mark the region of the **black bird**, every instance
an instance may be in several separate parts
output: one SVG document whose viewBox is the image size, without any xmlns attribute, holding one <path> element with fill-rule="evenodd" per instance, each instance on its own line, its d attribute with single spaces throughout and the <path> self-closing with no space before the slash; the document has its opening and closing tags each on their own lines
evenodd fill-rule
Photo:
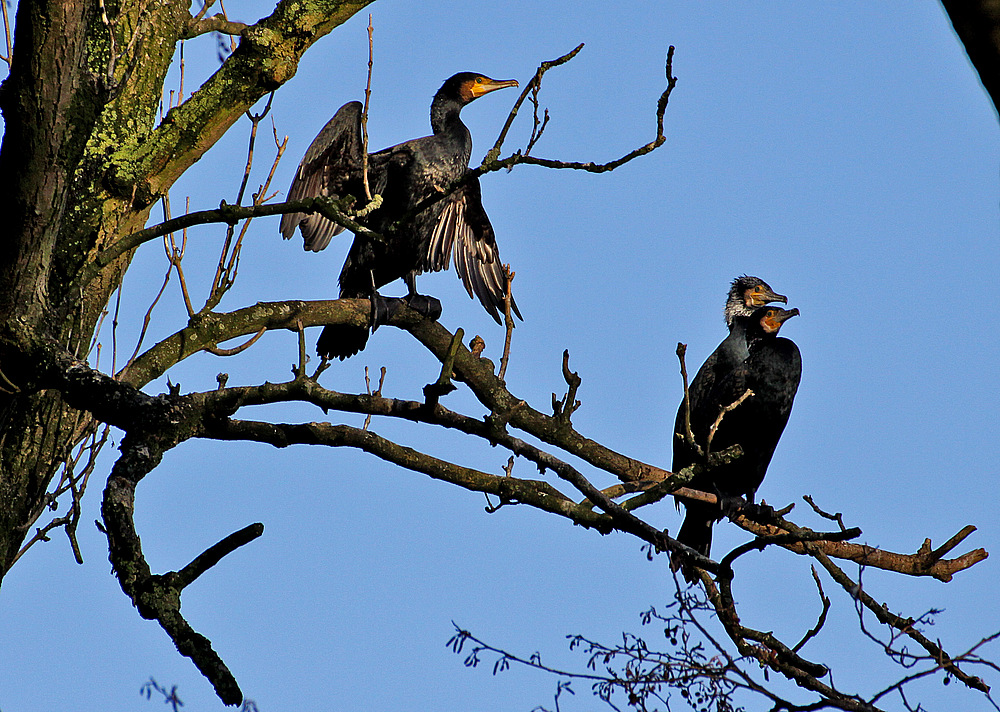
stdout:
<svg viewBox="0 0 1000 712">
<path fill-rule="evenodd" d="M 689 388 L 691 429 L 697 443 L 706 451 L 709 431 L 722 409 L 738 400 L 749 388 L 754 394 L 724 417 L 711 442 L 710 452 L 718 452 L 734 444 L 742 446 L 743 455 L 732 463 L 717 467 L 691 481 L 692 488 L 715 493 L 721 498 L 719 506 L 685 501 L 687 514 L 676 539 L 707 557 L 710 553 L 712 524 L 733 507 L 737 498 L 744 497 L 752 503 L 787 422 L 801 375 L 801 358 L 795 342 L 777 336 L 782 323 L 800 312 L 772 306 L 757 308 L 749 317 L 742 314 L 733 316 L 730 335 L 709 359 L 695 378 L 696 383 L 704 374 L 712 383 Z M 697 453 L 675 434 L 673 466 L 675 472 L 700 460 Z M 682 401 L 675 424 L 675 433 L 684 431 L 684 406 Z M 682 563 L 676 556 L 672 563 L 676 570 Z"/>
<path fill-rule="evenodd" d="M 407 303 L 432 317 L 441 314 L 439 301 L 416 293 L 415 276 L 423 272 L 446 269 L 453 253 L 456 270 L 471 297 L 473 293 L 499 324 L 506 284 L 492 227 L 483 207 L 478 179 L 471 180 L 449 195 L 414 215 L 414 209 L 426 199 L 440 195 L 450 184 L 466 175 L 472 149 L 471 134 L 460 118 L 462 108 L 480 96 L 499 89 L 518 86 L 517 80 L 494 80 L 479 74 L 464 72 L 447 79 L 435 95 L 430 109 L 433 135 L 408 141 L 368 155 L 368 178 L 371 193 L 382 195 L 382 205 L 357 222 L 386 238 L 384 244 L 356 236 L 339 277 L 341 298 L 373 298 L 384 312 L 385 304 L 373 290 L 402 277 L 408 288 Z M 346 103 L 316 136 L 301 162 L 288 192 L 288 201 L 320 195 L 339 197 L 350 195 L 364 201 L 362 170 L 363 147 L 361 121 L 363 107 L 360 102 Z M 303 234 L 305 250 L 320 251 L 344 228 L 317 214 L 294 213 L 282 216 L 280 230 L 285 240 L 293 236 L 297 225 Z M 321 356 L 345 358 L 363 350 L 369 335 L 366 327 L 331 325 L 324 328 L 316 347 Z"/>
<path fill-rule="evenodd" d="M 724 312 L 726 324 L 731 330 L 733 319 L 738 316 L 751 316 L 756 309 L 773 302 L 787 303 L 787 298 L 783 295 L 775 293 L 768 284 L 758 277 L 747 275 L 742 275 L 733 280 L 728 294 Z"/>
<path fill-rule="evenodd" d="M 708 403 L 719 373 L 729 373 L 749 356 L 743 328 L 737 335 L 733 333 L 734 318 L 749 317 L 760 307 L 775 302 L 787 303 L 787 298 L 783 295 L 775 293 L 767 283 L 755 276 L 743 275 L 733 280 L 725 303 L 724 316 L 731 333 L 705 361 L 689 385 L 689 394 L 691 405 L 692 430 L 698 442 L 704 447 L 704 435 L 699 439 L 696 423 L 705 433 L 719 412 L 709 415 L 699 412 L 696 419 L 694 403 Z M 673 447 L 674 472 L 697 461 L 697 452 L 683 440 L 675 437 Z M 675 424 L 674 433 L 684 432 L 683 403 Z M 699 418 L 709 417 L 707 424 L 701 423 Z"/>
</svg>

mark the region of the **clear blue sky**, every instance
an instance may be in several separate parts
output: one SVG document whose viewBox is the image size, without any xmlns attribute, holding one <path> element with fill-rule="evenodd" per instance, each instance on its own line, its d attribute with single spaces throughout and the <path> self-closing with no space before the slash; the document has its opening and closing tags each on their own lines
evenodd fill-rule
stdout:
<svg viewBox="0 0 1000 712">
<path fill-rule="evenodd" d="M 865 572 L 870 593 L 904 615 L 945 608 L 931 634 L 955 654 L 1000 628 L 997 607 L 997 408 L 1000 138 L 997 117 L 937 1 L 916 3 L 462 3 L 377 3 L 370 137 L 375 148 L 427 134 L 429 100 L 444 79 L 462 69 L 527 81 L 538 64 L 587 43 L 576 60 L 547 74 L 541 98 L 552 118 L 535 154 L 565 160 L 610 160 L 651 139 L 667 47 L 674 44 L 677 85 L 665 118 L 667 145 L 612 174 L 599 176 L 526 167 L 485 178 L 482 191 L 526 321 L 517 327 L 507 380 L 512 391 L 542 410 L 563 384 L 558 366 L 565 347 L 582 379 L 578 431 L 634 457 L 669 468 L 671 428 L 681 389 L 673 347 L 684 340 L 694 369 L 726 334 L 720 311 L 729 280 L 743 272 L 760 275 L 802 312 L 782 330 L 802 351 L 805 371 L 790 421 L 759 495 L 773 505 L 799 501 L 792 518 L 821 528 L 800 499 L 804 493 L 864 530 L 864 542 L 911 553 L 929 536 L 938 545 L 968 523 L 980 528 L 959 551 L 984 546 L 994 556 L 946 584 Z M 193 442 L 176 449 L 138 488 L 137 523 L 153 570 L 174 570 L 232 531 L 261 520 L 266 534 L 227 559 L 184 593 L 183 613 L 206 635 L 262 710 L 327 709 L 520 712 L 551 703 L 556 680 L 532 672 L 468 670 L 445 647 L 453 620 L 499 646 L 582 669 L 584 657 L 566 652 L 565 634 L 581 633 L 613 644 L 623 629 L 641 633 L 638 612 L 669 600 L 673 586 L 663 557 L 649 563 L 632 537 L 599 535 L 522 506 L 485 514 L 483 497 L 349 451 Z M 63 536 L 36 548 L 7 575 L 0 593 L 0 708 L 5 712 L 157 710 L 137 692 L 148 676 L 178 688 L 188 712 L 222 709 L 209 686 L 155 623 L 141 620 L 110 575 L 105 540 L 94 527 L 110 457 L 92 482 L 79 534 L 86 565 L 76 566 Z M 363 95 L 367 47 L 364 12 L 308 51 L 297 75 L 275 98 L 272 117 L 290 143 L 274 186 L 284 191 L 307 144 L 339 105 Z M 349 241 L 343 237 L 318 256 L 279 239 L 276 217 L 255 222 L 243 253 L 239 284 L 221 305 L 224 310 L 269 300 L 331 298 Z M 736 591 L 746 624 L 797 640 L 820 610 L 806 562 L 784 551 L 743 558 Z M 365 367 L 389 367 L 385 395 L 412 399 L 437 375 L 433 360 L 406 334 L 383 328 L 361 356 L 334 365 L 321 379 L 331 389 L 362 391 Z M 835 608 L 823 636 L 802 652 L 836 666 L 838 687 L 867 695 L 891 681 L 875 647 L 859 635 L 849 599 L 831 581 L 824 584 Z M 185 391 L 211 389 L 220 370 L 230 373 L 230 385 L 285 380 L 296 349 L 294 334 L 275 332 L 238 358 L 194 357 L 171 376 Z M 234 200 L 243 165 L 248 122 L 240 123 L 171 193 L 175 214 L 190 194 L 192 210 Z M 489 357 L 498 358 L 502 333 L 449 272 L 419 278 L 420 289 L 442 299 L 444 325 L 484 336 Z M 497 474 L 507 454 L 412 425 L 374 419 L 375 432 Z M 166 268 L 161 246 L 149 244 L 126 279 L 119 343 L 133 344 L 138 324 Z M 476 140 L 475 161 L 490 146 L 516 96 L 504 91 L 475 102 L 463 115 Z M 935 677 L 915 687 L 910 699 L 931 710 L 986 709 L 986 703 Z M 185 268 L 203 296 L 224 230 L 192 229 Z M 214 40 L 208 36 L 186 47 L 188 90 L 216 67 Z M 151 337 L 168 335 L 184 324 L 175 282 L 155 315 Z M 320 411 L 291 406 L 259 414 L 281 420 L 324 420 Z M 666 501 L 645 516 L 675 533 L 681 518 Z M 748 536 L 725 522 L 717 527 L 715 554 Z M 270 8 L 248 2 L 229 8 L 234 18 L 252 22 Z M 268 122 L 258 145 L 257 182 L 272 157 Z M 584 684 L 563 709 L 598 709 Z M 523 111 L 507 148 L 522 146 L 531 124 Z M 447 404 L 481 415 L 466 394 L 456 393 Z M 331 415 L 334 420 L 360 426 L 364 417 Z M 586 470 L 598 485 L 612 484 L 604 474 Z"/>
</svg>

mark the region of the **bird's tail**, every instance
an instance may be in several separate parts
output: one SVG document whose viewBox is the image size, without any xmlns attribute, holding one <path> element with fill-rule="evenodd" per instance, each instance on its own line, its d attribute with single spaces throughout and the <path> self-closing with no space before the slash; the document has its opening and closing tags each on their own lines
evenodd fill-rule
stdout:
<svg viewBox="0 0 1000 712">
<path fill-rule="evenodd" d="M 321 357 L 345 359 L 358 353 L 365 348 L 369 335 L 369 330 L 367 326 L 338 325 L 326 325 L 323 330 L 317 342 L 317 352 Z"/>
<path fill-rule="evenodd" d="M 718 518 L 717 508 L 692 502 L 685 504 L 687 511 L 684 521 L 675 539 L 706 557 L 710 556 L 713 523 Z M 671 568 L 675 571 L 680 569 L 687 581 L 693 582 L 697 579 L 691 567 L 685 564 L 681 555 L 673 554 L 671 558 Z"/>
</svg>

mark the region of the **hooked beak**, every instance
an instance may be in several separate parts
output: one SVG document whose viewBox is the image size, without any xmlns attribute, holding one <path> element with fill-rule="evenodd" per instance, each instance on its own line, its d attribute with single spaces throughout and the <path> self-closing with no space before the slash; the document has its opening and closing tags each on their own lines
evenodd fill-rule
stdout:
<svg viewBox="0 0 1000 712">
<path fill-rule="evenodd" d="M 478 83 L 472 85 L 471 90 L 474 99 L 491 92 L 497 90 L 510 87 L 519 87 L 518 80 L 495 80 L 487 78 L 485 81 Z"/>
<path fill-rule="evenodd" d="M 774 292 L 768 287 L 764 286 L 759 293 L 756 292 L 751 294 L 751 306 L 757 308 L 773 302 L 779 302 L 787 305 L 787 297 Z"/>
<path fill-rule="evenodd" d="M 765 317 L 762 321 L 762 325 L 767 333 L 777 333 L 785 321 L 800 314 L 798 308 L 794 308 L 790 310 L 777 309 L 775 314 Z"/>
</svg>

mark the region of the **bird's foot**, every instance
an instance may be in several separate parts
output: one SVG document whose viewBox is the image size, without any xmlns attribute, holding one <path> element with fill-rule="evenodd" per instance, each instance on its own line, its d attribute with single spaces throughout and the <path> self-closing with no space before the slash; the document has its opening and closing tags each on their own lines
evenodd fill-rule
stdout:
<svg viewBox="0 0 1000 712">
<path fill-rule="evenodd" d="M 728 518 L 732 518 L 741 513 L 748 504 L 740 495 L 729 495 L 717 493 L 719 507 L 723 515 Z"/>
<path fill-rule="evenodd" d="M 369 298 L 371 304 L 370 321 L 372 334 L 382 325 L 387 323 L 399 310 L 402 300 L 398 298 L 388 298 L 384 297 L 376 291 L 373 291 Z"/>
<path fill-rule="evenodd" d="M 442 315 L 442 307 L 439 300 L 431 296 L 413 293 L 404 298 L 409 307 L 417 311 L 427 318 L 436 321 Z"/>
<path fill-rule="evenodd" d="M 761 524 L 777 523 L 777 514 L 773 507 L 765 503 L 757 504 L 748 501 L 742 509 L 741 514 L 754 521 Z"/>
</svg>

